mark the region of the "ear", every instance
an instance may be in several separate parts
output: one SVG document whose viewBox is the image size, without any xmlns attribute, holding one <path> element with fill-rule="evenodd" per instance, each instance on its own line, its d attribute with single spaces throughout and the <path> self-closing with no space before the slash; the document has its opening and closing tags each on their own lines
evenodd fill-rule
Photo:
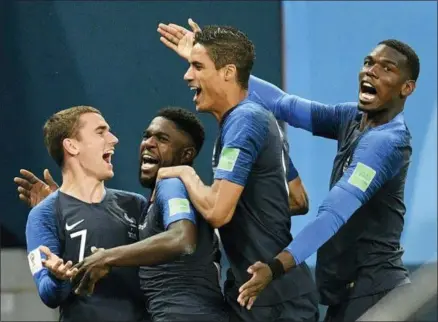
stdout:
<svg viewBox="0 0 438 322">
<path fill-rule="evenodd" d="M 63 140 L 63 147 L 66 152 L 71 155 L 75 155 L 79 154 L 79 148 L 77 144 L 77 140 L 68 138 Z"/>
<path fill-rule="evenodd" d="M 414 91 L 416 87 L 416 82 L 412 80 L 408 80 L 402 85 L 400 94 L 401 98 L 405 98 L 412 94 Z"/>
<path fill-rule="evenodd" d="M 237 69 L 235 65 L 233 64 L 229 64 L 224 67 L 224 75 L 225 81 L 231 81 L 236 79 L 237 73 Z"/>
<path fill-rule="evenodd" d="M 193 161 L 196 155 L 196 151 L 194 147 L 187 147 L 189 148 L 184 148 L 182 154 L 181 159 L 181 163 L 184 164 L 191 164 Z"/>
</svg>

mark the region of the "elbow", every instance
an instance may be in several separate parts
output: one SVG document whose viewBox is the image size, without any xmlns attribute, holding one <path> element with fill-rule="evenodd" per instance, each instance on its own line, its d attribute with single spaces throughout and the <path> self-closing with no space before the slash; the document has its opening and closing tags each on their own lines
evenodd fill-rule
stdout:
<svg viewBox="0 0 438 322">
<path fill-rule="evenodd" d="M 216 211 L 213 210 L 206 220 L 208 221 L 213 228 L 217 229 L 222 227 L 230 222 L 233 216 L 235 208 L 232 209 L 232 210 L 227 213 Z"/>
<path fill-rule="evenodd" d="M 303 198 L 300 200 L 294 200 L 294 202 L 290 202 L 290 211 L 292 214 L 293 215 L 306 215 L 309 211 L 309 204 L 307 198 Z"/>
<path fill-rule="evenodd" d="M 57 299 L 50 296 L 41 292 L 39 292 L 39 295 L 43 303 L 48 307 L 52 309 L 57 309 L 55 308 L 59 307 L 60 303 Z"/>
<path fill-rule="evenodd" d="M 197 248 L 197 246 L 196 237 L 192 235 L 186 234 L 181 234 L 177 241 L 177 243 L 179 250 L 180 255 L 191 255 L 195 253 Z"/>
</svg>

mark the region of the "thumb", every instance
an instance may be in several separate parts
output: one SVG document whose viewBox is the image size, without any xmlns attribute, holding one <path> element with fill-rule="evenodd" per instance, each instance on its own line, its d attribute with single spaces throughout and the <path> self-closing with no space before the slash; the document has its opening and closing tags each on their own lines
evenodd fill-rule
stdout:
<svg viewBox="0 0 438 322">
<path fill-rule="evenodd" d="M 201 32 L 201 29 L 197 23 L 195 22 L 190 18 L 189 18 L 188 22 L 193 32 Z"/>
<path fill-rule="evenodd" d="M 44 179 L 45 181 L 49 186 L 52 191 L 54 191 L 58 189 L 58 184 L 55 182 L 48 169 L 45 169 L 44 172 Z"/>
<path fill-rule="evenodd" d="M 47 256 L 47 258 L 50 258 L 52 254 L 52 253 L 48 247 L 43 245 L 39 247 L 40 252 L 41 252 Z"/>
<path fill-rule="evenodd" d="M 256 262 L 256 263 L 250 266 L 247 271 L 250 274 L 254 274 L 259 268 L 260 270 L 260 268 L 262 264 L 261 262 Z"/>
</svg>

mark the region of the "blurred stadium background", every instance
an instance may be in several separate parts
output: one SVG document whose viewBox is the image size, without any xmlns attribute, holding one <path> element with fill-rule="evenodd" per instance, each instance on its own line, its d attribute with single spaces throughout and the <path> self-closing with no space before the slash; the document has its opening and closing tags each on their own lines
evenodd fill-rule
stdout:
<svg viewBox="0 0 438 322">
<path fill-rule="evenodd" d="M 414 152 L 406 189 L 407 214 L 403 242 L 405 250 L 404 260 L 412 272 L 426 262 L 431 262 L 435 270 L 421 283 L 436 283 L 437 217 L 437 3 L 433 1 L 344 2 L 266 1 L 170 1 L 118 2 L 58 1 L 16 1 L 2 0 L 0 4 L 1 37 L 0 62 L 0 136 L 2 140 L 1 175 L 1 319 L 5 321 L 45 321 L 57 319 L 57 312 L 46 308 L 38 298 L 27 263 L 24 231 L 28 210 L 18 199 L 12 179 L 22 167 L 41 175 L 44 168 L 49 168 L 59 182 L 59 173 L 44 149 L 41 129 L 46 118 L 58 110 L 76 105 L 91 105 L 100 109 L 120 139 L 114 162 L 116 175 L 107 186 L 139 192 L 143 192 L 137 180 L 137 152 L 142 132 L 158 108 L 175 105 L 193 109 L 190 94 L 182 78 L 187 65 L 159 42 L 156 27 L 159 22 L 173 22 L 184 25 L 189 17 L 201 24 L 226 24 L 235 26 L 246 32 L 256 47 L 257 58 L 253 73 L 291 92 L 310 99 L 331 103 L 357 100 L 357 75 L 363 58 L 381 39 L 394 38 L 407 42 L 417 51 L 421 61 L 421 71 L 416 91 L 407 103 L 406 118 L 413 137 Z M 335 142 L 315 138 L 296 129 L 286 128 L 291 147 L 291 155 L 309 192 L 311 208 L 309 215 L 293 219 L 292 228 L 294 235 L 314 216 L 327 191 L 332 161 L 335 153 Z M 206 144 L 195 166 L 205 182 L 211 182 L 211 153 L 218 126 L 211 116 L 201 115 L 207 130 Z M 436 288 L 422 305 L 419 320 L 437 321 Z M 420 295 L 412 293 L 400 302 L 407 305 Z M 307 261 L 311 266 L 315 263 L 314 255 Z"/>
</svg>

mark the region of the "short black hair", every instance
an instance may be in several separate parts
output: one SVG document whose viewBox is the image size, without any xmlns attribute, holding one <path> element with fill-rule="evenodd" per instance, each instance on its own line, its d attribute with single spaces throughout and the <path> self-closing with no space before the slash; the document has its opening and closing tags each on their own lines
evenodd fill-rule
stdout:
<svg viewBox="0 0 438 322">
<path fill-rule="evenodd" d="M 156 116 L 165 118 L 175 123 L 176 127 L 189 135 L 192 139 L 194 143 L 196 151 L 196 154 L 198 154 L 202 148 L 204 142 L 205 136 L 205 131 L 203 126 L 200 120 L 194 113 L 182 108 L 176 107 L 166 107 L 159 110 Z"/>
<path fill-rule="evenodd" d="M 232 64 L 236 65 L 237 71 L 237 81 L 244 89 L 248 88 L 249 79 L 255 58 L 255 49 L 253 44 L 243 32 L 231 26 L 226 26 L 210 25 L 203 28 L 202 31 L 196 33 L 195 36 L 194 44 L 198 43 L 206 47 L 210 57 L 214 63 L 217 70 L 228 64 Z"/>
<path fill-rule="evenodd" d="M 387 39 L 387 40 L 380 41 L 378 45 L 382 45 L 382 44 L 394 49 L 405 56 L 407 59 L 407 63 L 411 79 L 417 81 L 419 75 L 420 69 L 420 63 L 419 58 L 414 50 L 410 46 L 405 43 L 398 40 L 392 39 Z"/>
</svg>

